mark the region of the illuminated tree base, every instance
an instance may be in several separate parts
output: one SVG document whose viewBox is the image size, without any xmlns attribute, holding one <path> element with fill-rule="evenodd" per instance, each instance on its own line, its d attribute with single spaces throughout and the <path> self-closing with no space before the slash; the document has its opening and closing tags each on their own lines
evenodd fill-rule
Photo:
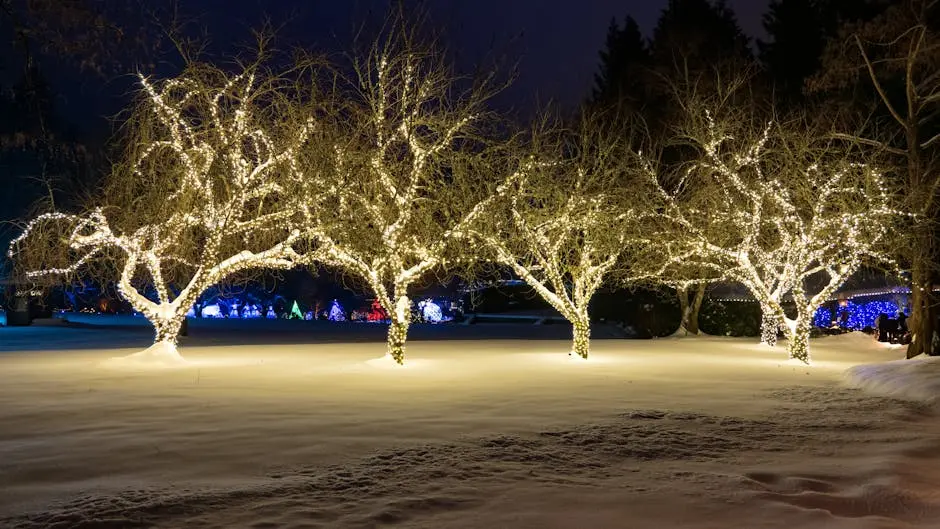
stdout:
<svg viewBox="0 0 940 529">
<path fill-rule="evenodd" d="M 130 355 L 110 359 L 108 364 L 114 366 L 141 366 L 161 368 L 186 366 L 190 364 L 179 353 L 175 344 L 171 342 L 162 341 L 156 343 L 144 350 Z"/>
<path fill-rule="evenodd" d="M 405 349 L 405 344 L 409 326 L 408 322 L 397 321 L 393 319 L 388 331 L 387 348 L 387 355 L 400 365 L 404 365 Z"/>
<path fill-rule="evenodd" d="M 805 343 L 805 339 L 802 340 L 803 344 L 801 346 L 801 339 L 796 338 L 792 347 L 788 342 L 788 354 L 790 359 L 801 362 L 807 365 L 811 365 L 811 360 L 809 348 Z"/>
<path fill-rule="evenodd" d="M 389 354 L 385 354 L 384 356 L 366 361 L 365 363 L 371 367 L 383 369 L 402 369 L 406 367 L 405 365 L 397 360 Z"/>
<path fill-rule="evenodd" d="M 772 348 L 776 346 L 778 334 L 779 324 L 770 313 L 770 309 L 762 308 L 761 335 L 761 343 Z"/>
<path fill-rule="evenodd" d="M 808 318 L 801 318 L 798 320 L 788 320 L 787 325 L 790 330 L 787 337 L 787 348 L 790 360 L 797 360 L 807 365 L 811 363 L 809 343 L 811 325 Z"/>
<path fill-rule="evenodd" d="M 571 354 L 586 360 L 588 359 L 590 343 L 590 326 L 589 322 L 577 321 L 573 324 L 573 341 Z"/>
</svg>

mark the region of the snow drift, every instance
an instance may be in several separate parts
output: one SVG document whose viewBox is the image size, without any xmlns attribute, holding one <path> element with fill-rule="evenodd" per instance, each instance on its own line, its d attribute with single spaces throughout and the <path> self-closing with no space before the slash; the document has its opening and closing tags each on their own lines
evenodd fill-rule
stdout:
<svg viewBox="0 0 940 529">
<path fill-rule="evenodd" d="M 859 388 L 874 394 L 936 405 L 940 394 L 940 358 L 933 357 L 920 359 L 891 361 L 883 363 L 853 366 L 846 371 L 845 380 L 851 386 Z"/>
</svg>

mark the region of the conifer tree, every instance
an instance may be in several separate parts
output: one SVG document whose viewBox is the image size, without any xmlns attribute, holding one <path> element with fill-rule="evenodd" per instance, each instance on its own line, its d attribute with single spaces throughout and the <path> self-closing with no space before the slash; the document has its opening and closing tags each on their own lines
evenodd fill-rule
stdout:
<svg viewBox="0 0 940 529">
<path fill-rule="evenodd" d="M 627 16 L 622 28 L 612 19 L 608 32 L 605 47 L 600 53 L 600 61 L 599 72 L 595 74 L 595 85 L 591 103 L 603 107 L 628 108 L 634 110 L 641 108 L 645 98 L 645 89 L 650 57 L 648 46 L 634 18 Z"/>
</svg>

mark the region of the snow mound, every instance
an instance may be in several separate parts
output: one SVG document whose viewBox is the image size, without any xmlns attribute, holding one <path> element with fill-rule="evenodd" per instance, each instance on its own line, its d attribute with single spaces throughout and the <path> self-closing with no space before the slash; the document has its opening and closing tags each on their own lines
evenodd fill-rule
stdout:
<svg viewBox="0 0 940 529">
<path fill-rule="evenodd" d="M 165 368 L 184 367 L 190 365 L 178 352 L 176 345 L 168 342 L 157 342 L 145 350 L 123 357 L 114 357 L 104 362 L 105 367 L 120 368 Z"/>
<path fill-rule="evenodd" d="M 578 364 L 583 364 L 591 361 L 591 357 L 586 358 L 571 350 L 568 354 L 568 360 L 573 363 Z"/>
<path fill-rule="evenodd" d="M 406 358 L 404 365 L 399 363 L 389 354 L 385 354 L 384 356 L 366 361 L 365 364 L 368 366 L 379 369 L 402 369 L 407 366 L 410 367 L 413 362 L 410 361 Z"/>
<path fill-rule="evenodd" d="M 806 512 L 825 512 L 833 519 L 854 520 L 876 516 L 883 519 L 911 523 L 921 522 L 925 518 L 935 519 L 938 509 L 927 495 L 905 489 L 892 482 L 891 475 L 881 476 L 882 482 L 853 482 L 858 479 L 811 474 L 790 476 L 758 472 L 745 475 L 745 479 L 754 484 L 755 488 L 765 490 L 754 495 L 758 499 L 791 506 Z"/>
<path fill-rule="evenodd" d="M 891 361 L 883 363 L 854 366 L 846 371 L 844 377 L 847 384 L 875 394 L 931 404 L 936 404 L 940 395 L 940 358 L 933 357 L 920 359 Z"/>
<path fill-rule="evenodd" d="M 814 340 L 811 344 L 818 343 L 836 344 L 841 346 L 869 350 L 902 349 L 908 347 L 905 345 L 877 341 L 872 335 L 859 331 L 852 331 L 846 333 L 827 336 L 823 336 Z"/>
</svg>

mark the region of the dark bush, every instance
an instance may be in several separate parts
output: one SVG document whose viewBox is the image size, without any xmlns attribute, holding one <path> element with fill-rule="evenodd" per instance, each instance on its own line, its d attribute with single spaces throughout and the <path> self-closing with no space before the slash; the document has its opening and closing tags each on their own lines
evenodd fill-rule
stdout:
<svg viewBox="0 0 940 529">
<path fill-rule="evenodd" d="M 525 284 L 505 284 L 484 289 L 465 295 L 462 300 L 465 311 L 469 313 L 488 313 L 495 314 L 511 312 L 552 311 L 552 307 L 537 294 L 532 288 Z"/>
<path fill-rule="evenodd" d="M 725 301 L 706 299 L 701 308 L 699 318 L 699 323 L 701 331 L 706 334 L 720 336 L 760 336 L 761 313 L 760 305 L 756 302 Z"/>
<path fill-rule="evenodd" d="M 597 293 L 593 299 L 590 308 L 592 319 L 600 319 L 620 325 L 629 337 L 645 339 L 666 336 L 676 332 L 680 324 L 681 315 L 676 297 L 671 290 L 633 289 L 635 290 L 611 290 Z"/>
</svg>

